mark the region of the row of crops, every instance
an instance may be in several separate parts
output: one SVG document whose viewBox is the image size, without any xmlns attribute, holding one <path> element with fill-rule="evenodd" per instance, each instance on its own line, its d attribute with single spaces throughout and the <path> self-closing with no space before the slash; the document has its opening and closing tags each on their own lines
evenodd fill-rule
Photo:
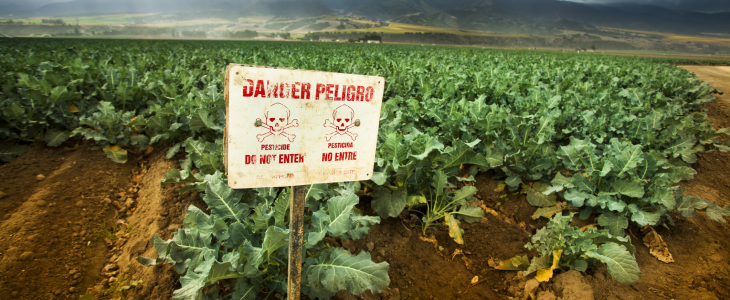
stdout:
<svg viewBox="0 0 730 300">
<path fill-rule="evenodd" d="M 703 111 L 703 104 L 714 101 L 714 89 L 682 69 L 643 58 L 439 47 L 207 41 L 47 40 L 15 39 L 0 42 L 0 81 L 2 85 L 0 132 L 0 159 L 7 161 L 29 149 L 29 142 L 42 141 L 56 147 L 73 138 L 91 140 L 115 162 L 125 163 L 128 154 L 144 151 L 149 146 L 169 147 L 168 159 L 183 151 L 187 153 L 179 168 L 169 172 L 162 184 L 184 184 L 180 191 L 198 190 L 209 207 L 210 214 L 194 206 L 188 208 L 183 227 L 167 242 L 154 235 L 152 242 L 160 257 L 137 259 L 145 265 L 169 263 L 182 275 L 174 299 L 254 299 L 259 295 L 284 295 L 286 288 L 289 188 L 234 190 L 228 187 L 222 160 L 222 140 L 225 118 L 222 83 L 225 66 L 232 63 L 384 76 L 386 81 L 374 175 L 371 181 L 307 186 L 303 290 L 311 298 L 327 299 L 343 288 L 356 295 L 369 289 L 378 293 L 389 286 L 388 263 L 373 263 L 368 252 L 355 255 L 344 249 L 324 245 L 324 236 L 360 239 L 382 218 L 397 217 L 405 208 L 422 218 L 424 234 L 433 227 L 446 226 L 455 242 L 463 244 L 461 222 L 475 222 L 485 215 L 482 209 L 468 204 L 476 192 L 474 174 L 490 170 L 512 190 L 522 192 L 544 217 L 556 216 L 534 235 L 527 247 L 541 254 L 537 258 L 517 257 L 503 263 L 497 268 L 522 270 L 542 276 L 554 268 L 584 271 L 591 264 L 602 261 L 620 283 L 634 283 L 641 275 L 625 230 L 629 225 L 644 226 L 674 225 L 668 212 L 679 211 L 687 218 L 704 209 L 709 219 L 723 222 L 730 209 L 684 193 L 676 183 L 694 178 L 692 165 L 703 152 L 730 150 L 730 142 L 720 139 L 729 130 L 713 130 Z M 572 219 L 557 212 L 575 208 L 581 219 L 596 218 L 601 228 L 579 229 L 570 225 Z M 372 208 L 379 216 L 366 216 L 356 206 L 364 195 L 372 196 Z"/>
</svg>

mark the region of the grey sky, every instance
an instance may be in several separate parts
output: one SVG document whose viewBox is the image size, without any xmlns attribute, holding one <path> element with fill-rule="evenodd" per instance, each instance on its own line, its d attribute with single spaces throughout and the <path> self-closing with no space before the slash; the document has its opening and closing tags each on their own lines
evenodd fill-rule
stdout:
<svg viewBox="0 0 730 300">
<path fill-rule="evenodd" d="M 621 3 L 650 4 L 664 7 L 672 9 L 676 9 L 706 12 L 713 12 L 730 11 L 730 1 L 726 0 L 564 0 L 582 3 L 606 4 Z M 58 2 L 67 2 L 69 1 L 49 0 L 0 0 L 0 7 L 7 6 L 15 6 L 33 9 L 48 4 Z M 153 2 L 156 0 L 148 0 Z M 122 1 L 129 1 L 127 0 L 119 0 Z"/>
<path fill-rule="evenodd" d="M 654 5 L 672 9 L 706 12 L 717 12 L 730 11 L 730 1 L 726 0 L 567 0 L 570 1 L 582 3 L 605 4 L 625 3 L 644 4 Z"/>
</svg>

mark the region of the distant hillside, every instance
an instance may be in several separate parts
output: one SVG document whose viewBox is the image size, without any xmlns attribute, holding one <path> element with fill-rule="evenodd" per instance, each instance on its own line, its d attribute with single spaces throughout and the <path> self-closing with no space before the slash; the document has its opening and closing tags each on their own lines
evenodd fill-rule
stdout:
<svg viewBox="0 0 730 300">
<path fill-rule="evenodd" d="M 377 0 L 363 3 L 363 0 L 345 0 L 338 5 L 350 15 L 373 19 L 394 21 L 422 25 L 509 32 L 524 32 L 538 28 L 550 27 L 552 23 L 564 20 L 575 21 L 574 25 L 624 28 L 629 29 L 690 34 L 698 34 L 704 32 L 730 32 L 730 13 L 719 13 L 711 14 L 669 9 L 657 6 L 622 3 L 607 5 L 592 5 L 573 2 L 553 0 L 467 0 L 463 1 L 423 0 L 418 1 L 404 0 L 382 1 Z"/>
<path fill-rule="evenodd" d="M 10 5 L 0 6 L 0 14 L 7 16 L 12 13 L 14 18 L 99 13 L 126 13 L 137 12 L 177 14 L 202 18 L 216 17 L 234 21 L 243 16 L 268 16 L 292 18 L 317 16 L 328 14 L 428 26 L 538 35 L 550 35 L 565 30 L 584 30 L 596 27 L 607 27 L 695 35 L 709 33 L 718 36 L 730 33 L 730 12 L 714 13 L 702 13 L 685 10 L 687 0 L 669 8 L 659 6 L 628 3 L 617 3 L 601 5 L 555 0 L 285 0 L 210 0 L 206 1 L 192 0 L 75 0 L 68 2 L 60 2 L 33 9 L 28 5 Z"/>
</svg>

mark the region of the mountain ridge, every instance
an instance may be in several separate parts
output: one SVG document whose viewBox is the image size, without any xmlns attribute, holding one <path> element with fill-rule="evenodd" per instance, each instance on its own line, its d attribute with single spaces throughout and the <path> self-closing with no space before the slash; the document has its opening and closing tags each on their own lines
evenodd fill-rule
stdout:
<svg viewBox="0 0 730 300">
<path fill-rule="evenodd" d="M 589 27 L 610 27 L 636 30 L 696 35 L 704 33 L 730 33 L 730 12 L 705 13 L 653 5 L 628 3 L 592 4 L 554 0 L 325 0 L 212 0 L 203 2 L 191 0 L 159 0 L 155 1 L 139 0 L 122 1 L 106 0 L 75 0 L 49 4 L 31 10 L 17 11 L 29 7 L 17 4 L 0 6 L 0 12 L 6 16 L 13 12 L 13 17 L 49 16 L 74 14 L 147 12 L 158 13 L 182 13 L 235 20 L 241 16 L 308 17 L 330 14 L 375 20 L 468 30 L 480 30 L 512 33 L 545 34 L 561 29 L 577 29 Z M 686 6 L 681 0 L 677 7 Z"/>
</svg>

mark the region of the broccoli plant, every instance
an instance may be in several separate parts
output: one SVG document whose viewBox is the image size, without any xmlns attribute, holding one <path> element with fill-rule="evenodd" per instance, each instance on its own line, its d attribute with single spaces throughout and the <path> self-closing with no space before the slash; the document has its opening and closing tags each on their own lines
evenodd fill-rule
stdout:
<svg viewBox="0 0 730 300">
<path fill-rule="evenodd" d="M 213 299 L 231 296 L 235 299 L 256 299 L 260 292 L 281 294 L 286 292 L 289 225 L 288 215 L 290 190 L 281 188 L 267 188 L 244 190 L 234 190 L 230 188 L 224 175 L 218 171 L 211 175 L 205 175 L 196 185 L 205 187 L 204 199 L 210 209 L 211 215 L 194 206 L 188 207 L 184 222 L 184 228 L 179 229 L 170 240 L 165 241 L 154 234 L 152 242 L 158 254 L 157 259 L 138 257 L 138 261 L 147 266 L 163 263 L 173 264 L 181 276 L 181 288 L 174 291 L 174 300 Z M 354 294 L 360 294 L 368 290 L 377 293 L 387 288 L 390 282 L 388 262 L 374 263 L 367 251 L 354 255 L 342 248 L 332 248 L 322 241 L 326 235 L 354 240 L 362 238 L 368 233 L 370 226 L 381 222 L 379 217 L 363 216 L 354 206 L 360 201 L 356 193 L 360 188 L 359 183 L 310 185 L 306 189 L 306 205 L 313 213 L 307 220 L 305 227 L 305 261 L 302 280 L 302 291 L 311 298 L 328 299 L 343 288 Z"/>
<path fill-rule="evenodd" d="M 557 214 L 551 218 L 546 227 L 539 229 L 525 247 L 540 254 L 529 261 L 527 256 L 518 256 L 493 266 L 501 270 L 523 270 L 525 276 L 536 272 L 535 278 L 539 281 L 546 282 L 552 277 L 555 270 L 575 270 L 584 272 L 590 264 L 601 262 L 606 264 L 609 272 L 619 283 L 628 284 L 636 282 L 641 274 L 634 256 L 635 250 L 628 237 L 620 237 L 611 235 L 607 229 L 585 228 L 578 228 L 571 225 L 574 213 L 571 213 L 567 216 Z"/>
</svg>

